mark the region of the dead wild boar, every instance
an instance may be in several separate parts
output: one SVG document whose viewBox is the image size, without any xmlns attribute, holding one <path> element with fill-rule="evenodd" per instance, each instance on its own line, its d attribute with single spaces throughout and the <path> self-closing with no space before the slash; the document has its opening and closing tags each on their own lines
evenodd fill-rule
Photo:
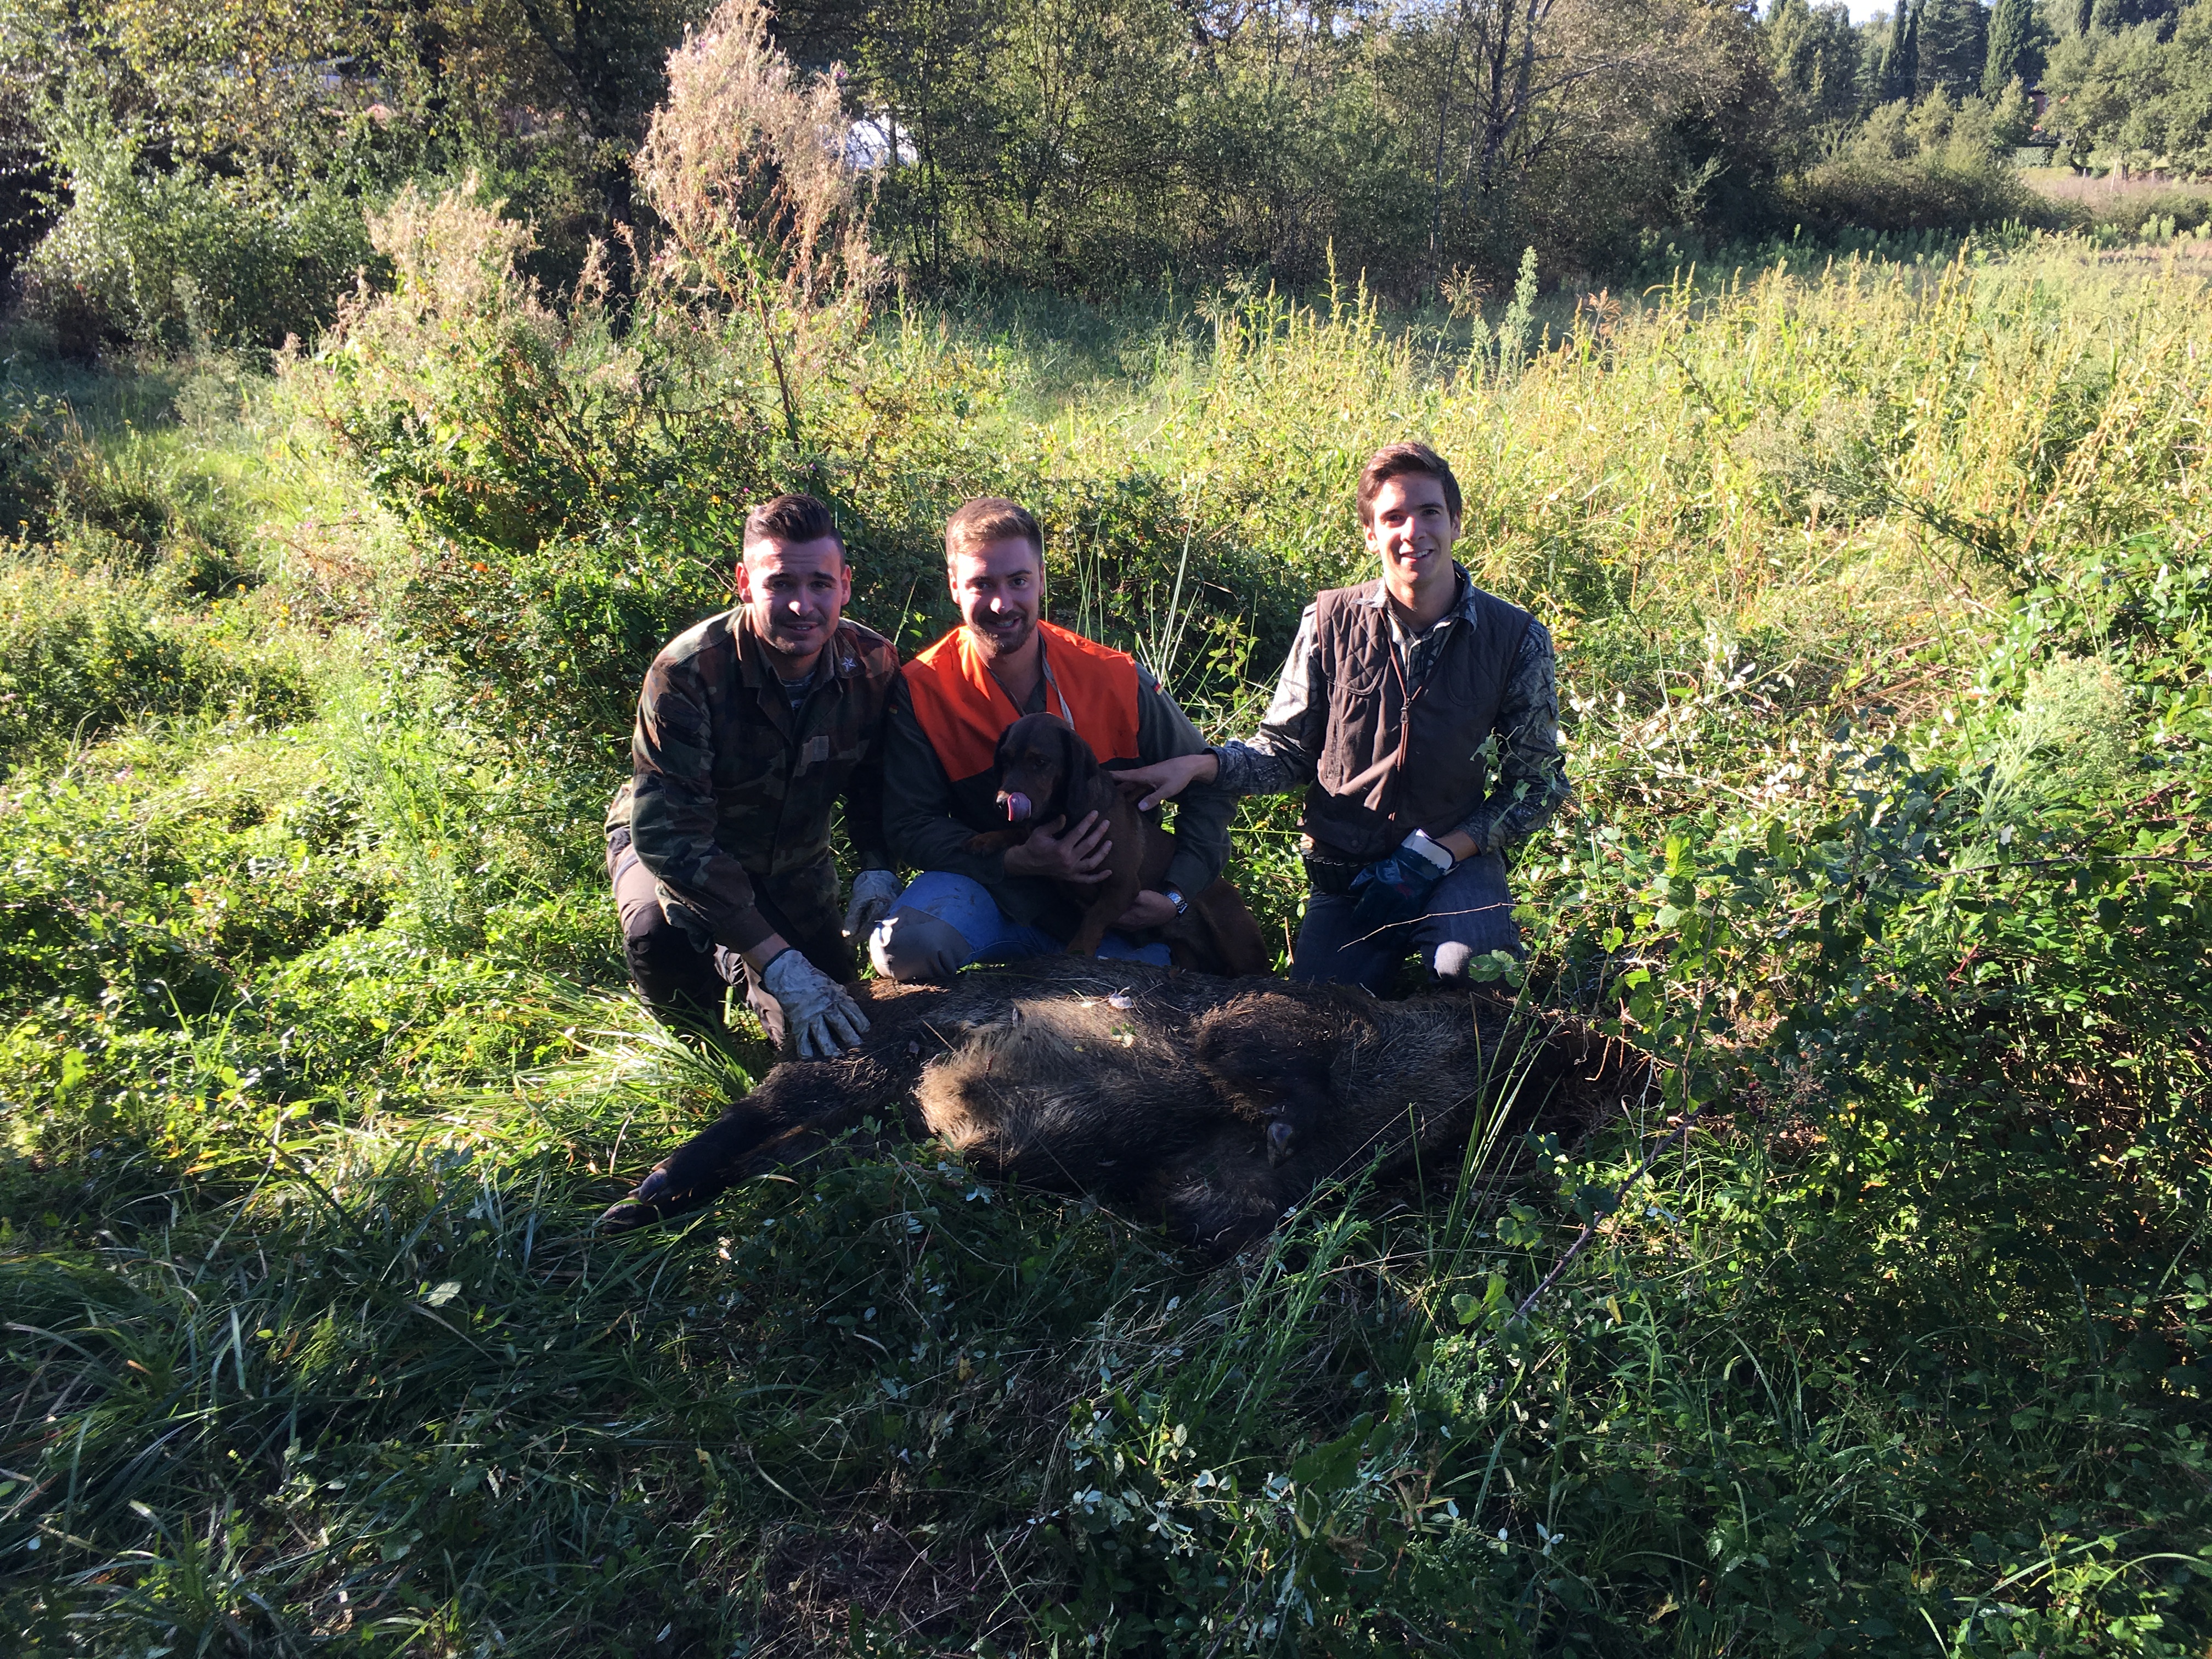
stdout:
<svg viewBox="0 0 2212 1659">
<path fill-rule="evenodd" d="M 1578 1104 L 1551 1109 L 1588 1115 L 1589 1046 L 1559 1022 L 1510 1015 L 1495 999 L 1463 990 L 1384 1002 L 1356 988 L 1296 984 L 1272 978 L 1222 979 L 1132 963 L 1057 957 L 963 972 L 946 984 L 870 981 L 854 989 L 872 1024 L 862 1042 L 842 1059 L 778 1064 L 750 1094 L 663 1160 L 628 1198 L 605 1212 L 602 1228 L 621 1232 L 699 1207 L 738 1181 L 799 1159 L 868 1119 L 942 1140 L 981 1173 L 1056 1192 L 1086 1194 L 1164 1224 L 1177 1240 L 1212 1255 L 1229 1254 L 1258 1238 L 1322 1182 L 1378 1165 L 1385 1180 L 1423 1168 L 1455 1175 L 1470 1133 L 1504 1091 L 1516 1092 L 1517 1116 L 1528 1121 L 1564 1081 Z"/>
</svg>

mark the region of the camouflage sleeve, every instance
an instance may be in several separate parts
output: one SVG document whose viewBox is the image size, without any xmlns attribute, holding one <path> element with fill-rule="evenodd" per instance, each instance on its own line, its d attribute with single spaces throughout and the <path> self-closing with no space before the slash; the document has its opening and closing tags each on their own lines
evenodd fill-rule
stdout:
<svg viewBox="0 0 2212 1659">
<path fill-rule="evenodd" d="M 665 911 L 702 945 L 714 942 L 740 951 L 753 948 L 774 931 L 757 908 L 751 879 L 738 860 L 719 845 L 711 726 L 706 700 L 690 665 L 655 663 L 648 672 L 641 697 L 633 739 L 632 843 L 641 862 L 656 877 Z"/>
<path fill-rule="evenodd" d="M 1485 852 L 1510 851 L 1537 830 L 1572 795 L 1559 743 L 1554 648 L 1547 629 L 1533 621 L 1525 635 L 1501 705 L 1495 734 L 1498 744 L 1495 786 L 1482 804 L 1459 826 Z"/>
<path fill-rule="evenodd" d="M 1178 848 L 1164 878 L 1188 898 L 1195 896 L 1218 878 L 1231 852 L 1228 828 L 1234 809 L 1234 796 L 1214 785 L 1188 788 L 1178 799 L 1174 825 Z M 1170 757 L 1201 752 L 1207 747 L 1190 720 L 1140 665 L 1137 744 L 1140 761 L 1147 764 Z"/>
<path fill-rule="evenodd" d="M 953 815 L 951 781 L 914 713 L 910 692 L 902 674 L 893 684 L 884 727 L 884 784 L 882 819 L 888 853 L 902 865 L 917 871 L 942 871 L 964 876 L 996 891 L 1006 880 L 1002 854 L 969 854 L 964 845 L 975 832 Z"/>
<path fill-rule="evenodd" d="M 1214 787 L 1228 795 L 1288 793 L 1313 781 L 1322 749 L 1328 705 L 1325 688 L 1321 684 L 1315 605 L 1305 609 L 1261 726 L 1250 743 L 1231 741 L 1215 746 L 1219 769 Z"/>
</svg>

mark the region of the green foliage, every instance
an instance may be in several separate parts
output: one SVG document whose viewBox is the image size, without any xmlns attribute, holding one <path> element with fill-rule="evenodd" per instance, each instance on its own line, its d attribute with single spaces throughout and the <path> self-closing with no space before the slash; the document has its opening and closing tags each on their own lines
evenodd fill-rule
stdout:
<svg viewBox="0 0 2212 1659">
<path fill-rule="evenodd" d="M 1988 26 L 1988 40 L 1981 88 L 1985 97 L 2000 97 L 2014 80 L 2030 84 L 2040 77 L 2051 37 L 2032 0 L 1998 0 L 1991 10 Z"/>
<path fill-rule="evenodd" d="M 1923 96 L 1938 89 L 1954 99 L 1980 91 L 1985 73 L 1990 14 L 1978 0 L 1921 0 L 1913 11 L 1918 33 L 1916 93 Z"/>
<path fill-rule="evenodd" d="M 2081 161 L 2098 149 L 2113 151 L 2125 162 L 2199 174 L 2212 166 L 2212 9 L 2198 2 L 2181 7 L 2177 15 L 2112 31 L 2096 31 L 2062 42 L 2051 52 L 2045 82 L 2073 153 Z"/>
<path fill-rule="evenodd" d="M 619 332 L 590 301 L 557 314 L 520 276 L 525 239 L 480 208 L 452 204 L 393 259 L 403 281 L 270 391 L 223 404 L 57 378 L 79 428 L 26 404 L 7 480 L 27 507 L 22 605 L 134 602 L 154 634 L 252 625 L 299 657 L 316 693 L 283 728 L 131 718 L 101 740 L 34 752 L 9 780 L 0 902 L 0 1370 L 23 1407 L 0 1441 L 0 1622 L 12 1650 L 1133 1652 L 2196 1653 L 2209 1632 L 2203 878 L 2212 843 L 2203 283 L 2023 237 L 2008 256 L 1838 265 L 1799 250 L 1763 273 L 1570 307 L 1538 294 L 1419 327 L 1353 293 L 1314 308 L 1251 288 L 1052 356 L 1037 306 L 1019 346 L 906 310 L 811 383 L 794 453 L 757 336 L 645 289 Z M 1470 503 L 1463 553 L 1487 585 L 1539 605 L 1560 643 L 1577 805 L 1516 865 L 1533 953 L 1517 991 L 1661 1063 L 1649 1091 L 1553 1136 L 1504 1136 L 1426 1194 L 1322 1193 L 1254 1258 L 1201 1272 L 1096 1208 L 994 1188 L 880 1130 L 660 1235 L 596 1241 L 588 1218 L 767 1058 L 690 1050 L 623 994 L 598 831 L 635 657 L 710 590 L 740 494 L 805 479 L 836 495 L 866 583 L 856 611 L 907 640 L 935 625 L 933 521 L 969 489 L 1012 489 L 1042 509 L 1060 616 L 1147 653 L 1217 730 L 1248 732 L 1300 604 L 1359 570 L 1349 483 L 1369 448 L 1412 429 L 1455 458 Z M 1294 922 L 1300 886 L 1288 807 L 1249 802 L 1237 870 L 1273 927 Z M 214 489 L 249 442 L 276 468 L 338 464 L 301 500 Z M 252 550 L 264 586 L 214 602 L 179 574 L 198 544 Z M 333 611 L 315 586 L 337 536 L 372 569 L 373 605 Z"/>
<path fill-rule="evenodd" d="M 164 171 L 148 165 L 144 136 L 104 126 L 88 114 L 57 131 L 50 153 L 70 181 L 68 204 L 26 265 L 27 304 L 32 314 L 47 320 L 70 349 L 85 356 L 107 337 L 153 346 L 280 344 L 288 333 L 310 333 L 330 320 L 339 293 L 370 257 L 357 199 L 343 179 L 319 180 L 294 194 L 252 175 L 216 177 L 194 169 Z"/>
<path fill-rule="evenodd" d="M 801 428 L 822 446 L 794 450 L 775 365 L 757 325 L 659 286 L 647 290 L 618 338 L 597 289 L 581 290 L 564 314 L 550 310 L 519 266 L 529 234 L 464 190 L 430 204 L 407 193 L 376 230 L 400 277 L 396 291 L 353 307 L 301 382 L 340 446 L 360 462 L 376 494 L 424 533 L 412 569 L 394 596 L 396 623 L 410 647 L 458 673 L 482 716 L 611 763 L 626 732 L 642 671 L 666 637 L 726 605 L 747 506 L 784 488 L 811 488 L 848 509 L 844 530 L 862 580 L 880 594 L 941 586 L 941 480 L 969 459 L 960 425 L 988 395 L 969 357 L 894 327 L 856 343 L 794 388 Z"/>
<path fill-rule="evenodd" d="M 1939 88 L 1917 104 L 1898 100 L 1876 108 L 1836 155 L 1785 183 L 1785 191 L 1806 222 L 1833 232 L 1854 226 L 1898 233 L 1951 226 L 2050 222 L 2055 216 L 2050 204 L 2021 181 L 2012 164 L 2013 150 L 2022 138 L 2022 106 L 1972 96 L 1957 102 Z"/>
<path fill-rule="evenodd" d="M 33 754 L 52 751 L 149 715 L 228 714 L 251 720 L 295 720 L 313 699 L 298 667 L 283 649 L 264 643 L 250 618 L 236 614 L 201 620 L 165 611 L 143 583 L 58 568 L 46 560 L 18 555 L 0 560 L 0 760 L 13 764 Z"/>
<path fill-rule="evenodd" d="M 1778 88 L 1797 99 L 1802 125 L 1808 126 L 1841 125 L 1857 116 L 1864 46 L 1845 6 L 1828 3 L 1815 8 L 1807 0 L 1778 0 L 1761 23 L 1764 45 L 1772 63 Z"/>
</svg>

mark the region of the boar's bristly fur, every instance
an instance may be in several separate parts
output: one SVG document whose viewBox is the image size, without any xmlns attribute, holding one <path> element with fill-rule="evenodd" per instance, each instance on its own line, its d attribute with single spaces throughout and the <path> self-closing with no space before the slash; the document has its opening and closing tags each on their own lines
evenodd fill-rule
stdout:
<svg viewBox="0 0 2212 1659">
<path fill-rule="evenodd" d="M 1482 993 L 1443 992 L 1391 1003 L 1351 988 L 1214 978 L 1133 963 L 1057 957 L 964 972 L 943 985 L 873 981 L 855 988 L 872 1024 L 860 1046 L 841 1059 L 778 1064 L 747 1097 L 671 1155 L 601 1224 L 617 1232 L 702 1206 L 737 1181 L 799 1159 L 871 1119 L 889 1129 L 937 1137 L 981 1173 L 1052 1191 L 1084 1194 L 1165 1224 L 1178 1240 L 1218 1255 L 1251 1243 L 1323 1182 L 1376 1168 L 1386 1181 L 1421 1168 L 1454 1176 L 1471 1133 L 1508 1097 L 1517 1116 L 1532 1117 L 1588 1048 L 1558 1021 L 1511 1012 Z"/>
</svg>

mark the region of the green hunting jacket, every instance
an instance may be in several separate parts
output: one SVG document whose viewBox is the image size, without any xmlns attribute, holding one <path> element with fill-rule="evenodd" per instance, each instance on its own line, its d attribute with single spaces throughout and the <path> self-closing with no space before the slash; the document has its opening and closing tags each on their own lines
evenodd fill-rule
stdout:
<svg viewBox="0 0 2212 1659">
<path fill-rule="evenodd" d="M 749 950 L 774 931 L 757 908 L 754 883 L 792 875 L 829 857 L 831 809 L 842 798 L 846 830 L 861 868 L 889 868 L 883 822 L 885 709 L 898 671 L 896 652 L 881 635 L 842 619 L 817 660 L 808 692 L 797 714 L 741 608 L 697 623 L 663 647 L 646 675 L 635 729 L 628 816 L 634 849 L 657 881 L 670 920 L 734 951 Z M 610 817 L 611 828 L 623 809 L 619 796 Z"/>
</svg>

